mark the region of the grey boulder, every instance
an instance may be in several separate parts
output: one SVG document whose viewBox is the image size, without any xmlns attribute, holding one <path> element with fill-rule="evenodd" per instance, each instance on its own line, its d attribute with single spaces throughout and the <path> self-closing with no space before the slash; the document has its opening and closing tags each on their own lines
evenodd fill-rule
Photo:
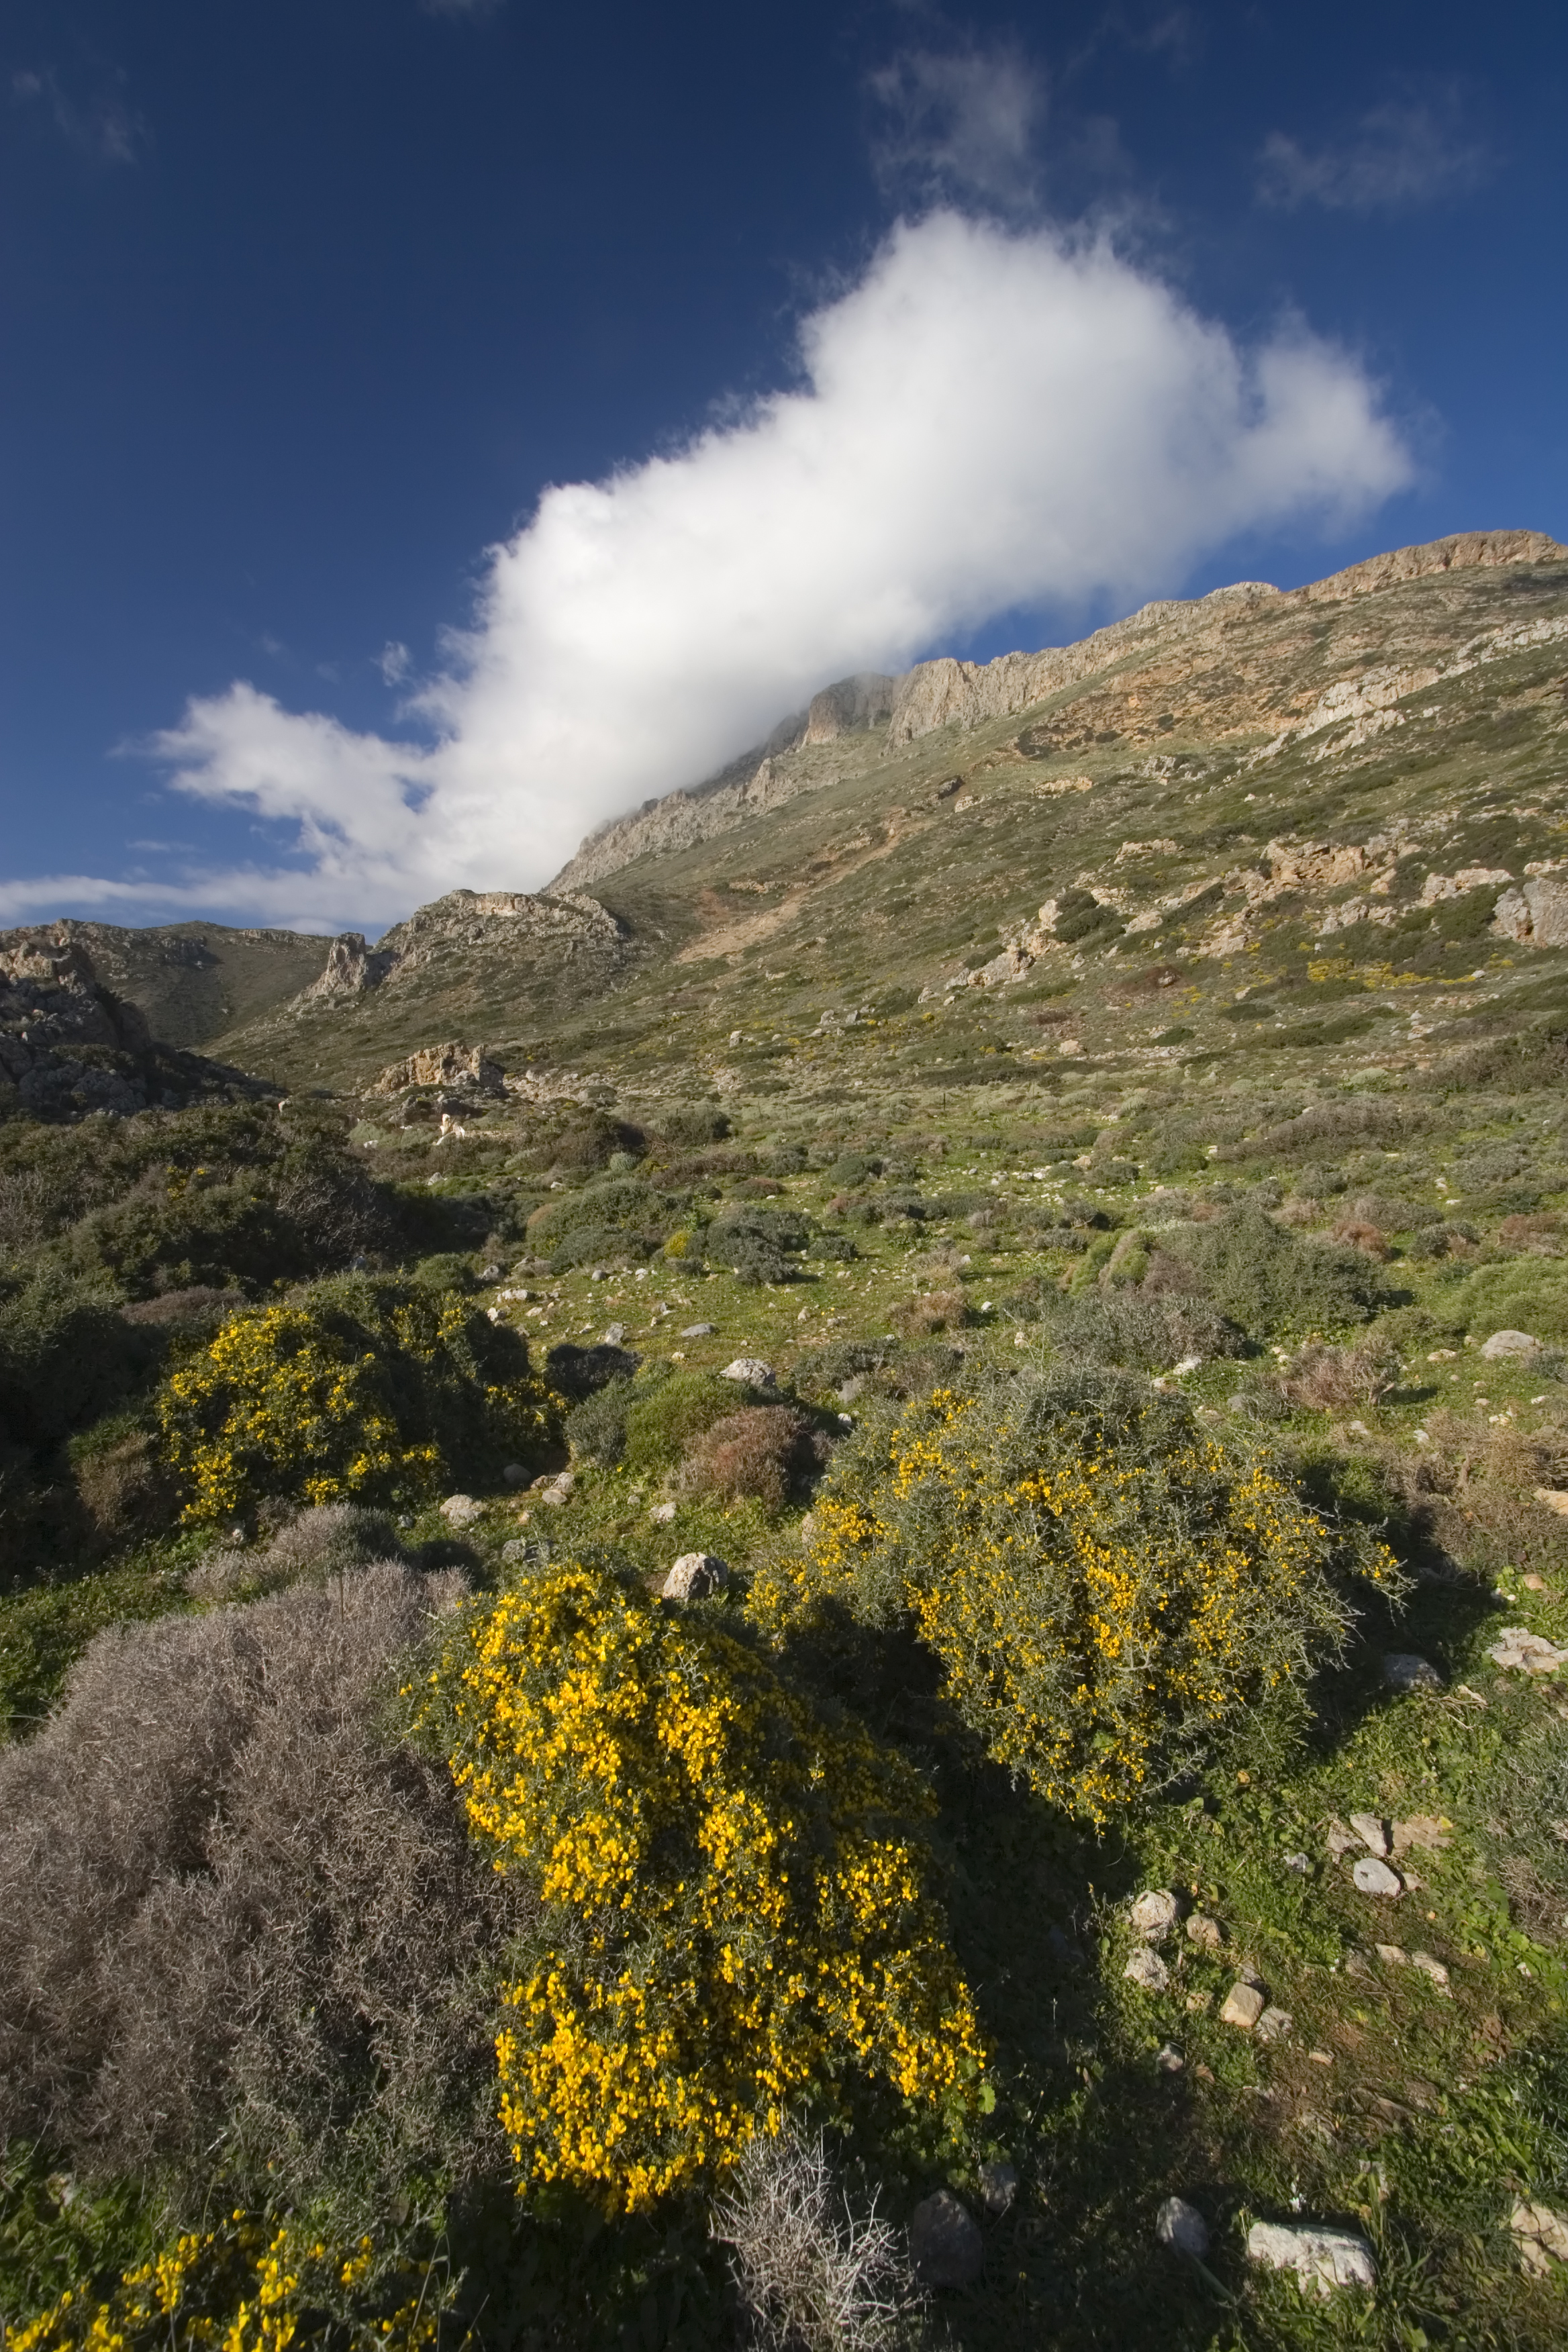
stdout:
<svg viewBox="0 0 1568 2352">
<path fill-rule="evenodd" d="M 915 2210 L 910 2223 L 910 2250 L 912 2265 L 921 2283 L 935 2288 L 961 2289 L 973 2284 L 984 2267 L 984 2247 L 980 2228 L 960 2200 L 945 2189 L 924 2200 Z"/>
</svg>

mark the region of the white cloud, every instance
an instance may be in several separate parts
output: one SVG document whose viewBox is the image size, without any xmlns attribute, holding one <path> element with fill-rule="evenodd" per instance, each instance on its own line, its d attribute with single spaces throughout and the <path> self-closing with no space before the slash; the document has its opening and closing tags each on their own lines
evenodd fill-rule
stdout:
<svg viewBox="0 0 1568 2352">
<path fill-rule="evenodd" d="M 1002 611 L 1112 600 L 1121 609 L 1178 586 L 1195 561 L 1243 532 L 1289 522 L 1343 526 L 1410 478 L 1407 453 L 1355 359 L 1293 325 L 1252 352 L 1111 247 L 1045 229 L 1019 233 L 943 211 L 897 227 L 855 284 L 803 321 L 800 382 L 687 445 L 595 483 L 550 488 L 526 528 L 493 551 L 475 621 L 409 710 L 433 735 L 427 747 L 353 733 L 330 717 L 291 714 L 247 684 L 198 701 L 150 747 L 184 794 L 250 812 L 279 844 L 279 863 L 181 879 L 209 906 L 374 924 L 454 886 L 522 887 L 547 880 L 595 823 L 710 772 L 831 678 L 858 668 L 892 669 Z"/>
<path fill-rule="evenodd" d="M 58 135 L 79 154 L 101 167 L 135 163 L 150 135 L 144 120 L 123 98 L 124 74 L 117 68 L 103 68 L 99 77 L 100 87 L 84 98 L 73 97 L 64 87 L 57 70 L 51 66 L 37 69 L 14 70 L 10 79 L 14 104 L 43 107 Z"/>
<path fill-rule="evenodd" d="M 1348 137 L 1311 152 L 1286 133 L 1271 132 L 1260 152 L 1258 190 L 1260 200 L 1277 209 L 1294 210 L 1313 203 L 1327 209 L 1365 214 L 1408 211 L 1470 191 L 1485 175 L 1490 162 L 1483 147 L 1465 132 L 1458 93 L 1450 90 L 1433 101 L 1390 101 L 1365 113 Z"/>
</svg>

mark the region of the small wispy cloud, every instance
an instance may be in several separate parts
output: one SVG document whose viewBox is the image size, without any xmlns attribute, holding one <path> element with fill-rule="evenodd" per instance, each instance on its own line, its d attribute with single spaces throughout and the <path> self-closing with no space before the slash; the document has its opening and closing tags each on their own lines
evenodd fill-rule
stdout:
<svg viewBox="0 0 1568 2352">
<path fill-rule="evenodd" d="M 1467 131 L 1458 93 L 1451 89 L 1433 99 L 1391 100 L 1364 113 L 1346 136 L 1313 151 L 1285 132 L 1271 132 L 1260 151 L 1258 189 L 1260 202 L 1288 212 L 1313 204 L 1329 210 L 1365 214 L 1406 212 L 1469 193 L 1486 175 L 1491 164 L 1486 146 Z"/>
<path fill-rule="evenodd" d="M 397 640 L 389 640 L 379 655 L 372 657 L 387 687 L 398 686 L 408 675 L 411 666 L 411 656 L 407 646 Z"/>
<path fill-rule="evenodd" d="M 884 115 L 884 128 L 873 142 L 873 162 L 883 186 L 928 201 L 974 201 L 1012 210 L 1028 205 L 1037 194 L 1036 142 L 1046 114 L 1044 78 L 1015 43 L 968 45 L 944 51 L 907 49 L 869 77 L 869 88 Z"/>
<path fill-rule="evenodd" d="M 13 104 L 38 111 L 73 151 L 88 161 L 106 168 L 136 163 L 151 137 L 147 123 L 125 99 L 123 72 L 112 68 L 100 75 L 98 87 L 83 96 L 69 91 L 53 65 L 13 70 L 9 82 Z"/>
</svg>

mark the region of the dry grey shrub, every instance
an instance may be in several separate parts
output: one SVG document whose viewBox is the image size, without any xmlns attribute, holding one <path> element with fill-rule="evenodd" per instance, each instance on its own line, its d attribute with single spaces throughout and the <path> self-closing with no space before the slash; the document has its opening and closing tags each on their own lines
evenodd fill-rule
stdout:
<svg viewBox="0 0 1568 2352">
<path fill-rule="evenodd" d="M 1398 1348 L 1385 1337 L 1370 1333 L 1348 1348 L 1312 1342 L 1301 1349 L 1281 1388 L 1290 1402 L 1321 1410 L 1340 1410 L 1355 1404 L 1375 1406 L 1399 1382 L 1403 1364 Z"/>
<path fill-rule="evenodd" d="M 912 2341 L 922 2302 L 900 2235 L 871 2210 L 863 2219 L 856 2214 L 835 2176 L 821 2137 L 809 2141 L 788 2126 L 779 2137 L 753 2138 L 734 2168 L 728 2191 L 713 2210 L 712 2234 L 729 2246 L 749 2341 L 763 2352 L 886 2352 Z"/>
<path fill-rule="evenodd" d="M 106 1631 L 73 1670 L 61 1708 L 33 1741 L 0 1754 L 0 2144 L 27 2137 L 85 2177 L 145 2174 L 184 2207 L 219 2179 L 243 2195 L 327 2200 L 344 2228 L 395 2215 L 505 2161 L 493 2111 L 492 1980 L 500 1948 L 530 1920 L 529 1897 L 476 1855 L 449 1776 L 401 1739 L 392 1694 L 437 1611 L 454 1605 L 461 1582 L 387 1562 L 242 1605 Z"/>
<path fill-rule="evenodd" d="M 289 1517 L 264 1547 L 229 1549 L 222 1545 L 212 1548 L 186 1578 L 186 1591 L 200 1601 L 247 1599 L 304 1581 L 319 1582 L 374 1562 L 401 1559 L 404 1556 L 392 1523 L 382 1514 L 346 1503 L 306 1507 Z"/>
</svg>

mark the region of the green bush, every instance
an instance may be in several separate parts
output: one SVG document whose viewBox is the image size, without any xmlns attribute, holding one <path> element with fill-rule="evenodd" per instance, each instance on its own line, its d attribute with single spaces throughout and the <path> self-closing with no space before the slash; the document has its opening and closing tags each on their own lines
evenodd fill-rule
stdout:
<svg viewBox="0 0 1568 2352">
<path fill-rule="evenodd" d="M 110 1412 L 132 1390 L 159 1352 L 155 1334 L 127 1323 L 112 1300 L 52 1265 L 44 1265 L 0 1299 L 0 1431 L 28 1449 L 45 1446 Z"/>
<path fill-rule="evenodd" d="M 662 1139 L 668 1144 L 683 1149 L 700 1149 L 705 1145 L 724 1140 L 732 1132 L 731 1120 L 715 1104 L 696 1104 L 673 1108 L 664 1117 L 661 1126 Z"/>
<path fill-rule="evenodd" d="M 1483 1338 L 1500 1328 L 1523 1329 L 1538 1339 L 1560 1344 L 1568 1342 L 1568 1265 L 1532 1255 L 1476 1269 L 1443 1299 L 1444 1314 L 1477 1337 Z"/>
<path fill-rule="evenodd" d="M 574 1454 L 609 1468 L 621 1460 L 626 1450 L 628 1417 L 635 1395 L 634 1384 L 630 1377 L 614 1380 L 584 1397 L 564 1418 L 564 1432 Z"/>
<path fill-rule="evenodd" d="M 727 1267 L 743 1282 L 758 1284 L 794 1280 L 798 1270 L 790 1255 L 805 1249 L 809 1236 L 805 1219 L 790 1211 L 771 1211 L 749 1206 L 729 1206 L 720 1213 L 703 1236 L 703 1251 L 711 1262 Z"/>
<path fill-rule="evenodd" d="M 1352 1248 L 1300 1238 L 1282 1228 L 1258 1209 L 1244 1206 L 1209 1224 L 1172 1230 L 1165 1237 L 1166 1246 L 1192 1269 L 1211 1302 L 1247 1331 L 1260 1335 L 1284 1329 L 1319 1328 L 1363 1321 L 1389 1297 L 1374 1265 L 1364 1255 Z"/>
<path fill-rule="evenodd" d="M 627 1410 L 624 1457 L 629 1471 L 658 1474 L 675 1466 L 691 1445 L 715 1423 L 752 1399 L 743 1385 L 709 1373 L 693 1371 L 676 1374 L 635 1394 Z"/>
</svg>

